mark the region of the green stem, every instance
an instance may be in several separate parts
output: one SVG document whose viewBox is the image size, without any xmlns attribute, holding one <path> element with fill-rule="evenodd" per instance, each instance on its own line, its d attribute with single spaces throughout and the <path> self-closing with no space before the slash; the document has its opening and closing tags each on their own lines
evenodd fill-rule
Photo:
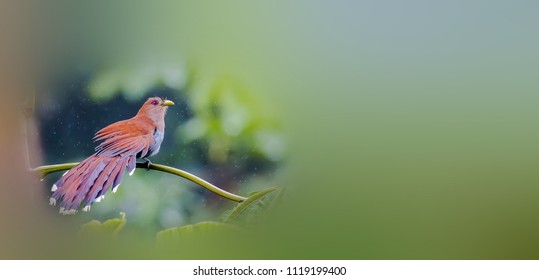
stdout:
<svg viewBox="0 0 539 280">
<path fill-rule="evenodd" d="M 192 174 L 182 170 L 175 168 L 163 165 L 157 164 L 149 164 L 149 169 L 160 171 L 168 173 L 182 177 L 195 183 L 223 197 L 236 202 L 242 202 L 247 199 L 247 198 L 233 194 L 222 189 Z M 36 172 L 37 172 L 43 177 L 47 176 L 48 174 L 60 171 L 68 170 L 76 166 L 79 163 L 64 163 L 66 164 L 61 164 L 41 166 L 30 170 Z M 137 168 L 148 168 L 148 163 L 137 163 Z"/>
</svg>

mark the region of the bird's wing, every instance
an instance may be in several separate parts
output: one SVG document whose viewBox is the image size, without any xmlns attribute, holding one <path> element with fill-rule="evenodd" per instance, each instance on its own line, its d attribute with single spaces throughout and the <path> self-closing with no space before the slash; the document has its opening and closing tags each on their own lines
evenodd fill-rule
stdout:
<svg viewBox="0 0 539 280">
<path fill-rule="evenodd" d="M 155 126 L 149 118 L 133 118 L 127 120 L 118 122 L 110 125 L 97 132 L 94 138 L 95 141 L 103 141 L 100 145 L 95 148 L 98 155 L 110 157 L 119 156 L 135 156 L 139 154 L 140 157 L 145 157 L 153 143 L 153 135 L 155 131 Z"/>
</svg>

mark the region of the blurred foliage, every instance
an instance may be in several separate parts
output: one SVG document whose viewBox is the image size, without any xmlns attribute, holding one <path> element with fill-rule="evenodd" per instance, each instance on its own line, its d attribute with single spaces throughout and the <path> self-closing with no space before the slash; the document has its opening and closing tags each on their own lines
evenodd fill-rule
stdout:
<svg viewBox="0 0 539 280">
<path fill-rule="evenodd" d="M 209 143 L 208 157 L 212 162 L 223 163 L 227 161 L 229 157 L 239 158 L 244 165 L 249 158 L 240 156 L 248 154 L 254 157 L 276 161 L 280 160 L 283 156 L 284 148 L 273 119 L 265 120 L 262 114 L 263 110 L 252 98 L 248 90 L 238 82 L 229 77 L 224 77 L 211 84 L 208 91 L 196 90 L 188 96 L 193 106 L 194 117 L 187 122 L 179 132 L 179 137 L 183 137 L 190 142 L 203 139 Z"/>
<path fill-rule="evenodd" d="M 157 85 L 161 85 L 176 89 L 181 89 L 185 84 L 185 73 L 181 67 L 173 66 L 168 66 L 146 65 L 142 67 L 138 66 L 129 68 L 129 67 L 120 68 L 120 67 L 106 69 L 99 71 L 89 84 L 89 92 L 92 97 L 97 100 L 104 100 L 109 99 L 119 92 L 123 92 L 125 97 L 132 101 L 137 101 L 143 98 L 151 89 Z"/>
<path fill-rule="evenodd" d="M 187 225 L 164 230 L 159 232 L 156 237 L 157 242 L 158 246 L 168 246 L 172 244 L 179 245 L 183 243 L 188 243 L 194 239 L 202 240 L 208 238 L 214 238 L 221 235 L 230 233 L 238 229 L 233 226 L 228 224 L 215 222 L 203 222 L 192 225 Z"/>
<path fill-rule="evenodd" d="M 236 225 L 245 225 L 253 222 L 273 207 L 281 199 L 284 192 L 284 188 L 268 188 L 251 193 L 247 199 L 232 209 L 224 212 L 222 216 L 222 222 L 205 221 L 192 225 L 187 225 L 166 229 L 157 233 L 156 238 L 158 246 L 182 245 L 184 243 L 189 243 L 195 240 L 203 241 L 209 238 L 217 238 L 221 236 L 233 233 L 240 229 Z M 114 237 L 122 230 L 126 223 L 125 213 L 120 213 L 120 218 L 109 219 L 102 223 L 96 220 L 93 220 L 81 226 L 80 235 L 83 237 L 96 238 L 94 237 L 103 238 Z"/>
<path fill-rule="evenodd" d="M 225 234 L 232 233 L 236 230 L 238 225 L 246 225 L 253 222 L 271 209 L 281 199 L 284 192 L 284 188 L 268 188 L 256 192 L 252 192 L 246 200 L 240 203 L 232 209 L 224 212 L 222 216 L 222 222 L 203 222 L 193 225 L 189 225 L 167 229 L 162 231 L 157 234 L 157 241 L 160 246 L 177 245 L 184 243 L 188 243 L 194 239 L 201 240 L 218 236 Z"/>
<path fill-rule="evenodd" d="M 214 239 L 224 235 L 236 233 L 240 229 L 238 225 L 246 225 L 255 221 L 276 205 L 282 197 L 285 188 L 268 188 L 261 190 L 252 192 L 246 200 L 240 203 L 232 209 L 224 212 L 222 216 L 222 222 L 206 221 L 191 225 L 184 225 L 163 230 L 157 233 L 156 238 L 158 246 L 165 247 L 192 243 L 193 241 L 202 242 L 207 239 Z M 81 226 L 80 236 L 94 238 L 106 238 L 115 237 L 122 230 L 126 223 L 125 213 L 120 213 L 120 218 L 109 219 L 102 223 L 96 220 L 94 220 Z"/>
<path fill-rule="evenodd" d="M 81 226 L 80 235 L 83 236 L 89 236 L 93 237 L 97 236 L 106 237 L 115 237 L 124 227 L 127 222 L 125 213 L 121 212 L 120 214 L 120 218 L 115 218 L 107 220 L 102 223 L 96 220 L 93 220 Z"/>
<path fill-rule="evenodd" d="M 253 192 L 249 196 L 246 200 L 236 206 L 234 209 L 226 211 L 223 215 L 222 219 L 224 223 L 235 224 L 240 224 L 253 221 L 256 217 L 261 215 L 278 203 L 284 192 L 284 188 L 269 188 Z"/>
</svg>

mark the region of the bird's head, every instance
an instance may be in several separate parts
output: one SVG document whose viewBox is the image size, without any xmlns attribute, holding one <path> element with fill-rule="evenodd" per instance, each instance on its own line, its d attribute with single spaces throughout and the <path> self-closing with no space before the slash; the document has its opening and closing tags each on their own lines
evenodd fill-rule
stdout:
<svg viewBox="0 0 539 280">
<path fill-rule="evenodd" d="M 168 107 L 174 105 L 174 102 L 170 101 L 165 98 L 157 97 L 152 97 L 147 100 L 140 109 L 138 113 L 140 115 L 144 115 L 148 117 L 154 121 L 157 122 L 164 120 L 164 117 L 167 111 Z"/>
</svg>

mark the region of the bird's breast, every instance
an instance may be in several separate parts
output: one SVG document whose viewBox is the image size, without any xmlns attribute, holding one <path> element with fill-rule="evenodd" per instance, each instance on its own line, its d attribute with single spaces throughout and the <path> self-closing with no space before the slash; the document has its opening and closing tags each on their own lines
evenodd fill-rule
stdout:
<svg viewBox="0 0 539 280">
<path fill-rule="evenodd" d="M 152 156 L 158 153 L 160 149 L 161 144 L 164 138 L 164 131 L 161 131 L 156 129 L 154 132 L 153 137 L 153 142 L 149 149 L 149 156 Z"/>
</svg>

